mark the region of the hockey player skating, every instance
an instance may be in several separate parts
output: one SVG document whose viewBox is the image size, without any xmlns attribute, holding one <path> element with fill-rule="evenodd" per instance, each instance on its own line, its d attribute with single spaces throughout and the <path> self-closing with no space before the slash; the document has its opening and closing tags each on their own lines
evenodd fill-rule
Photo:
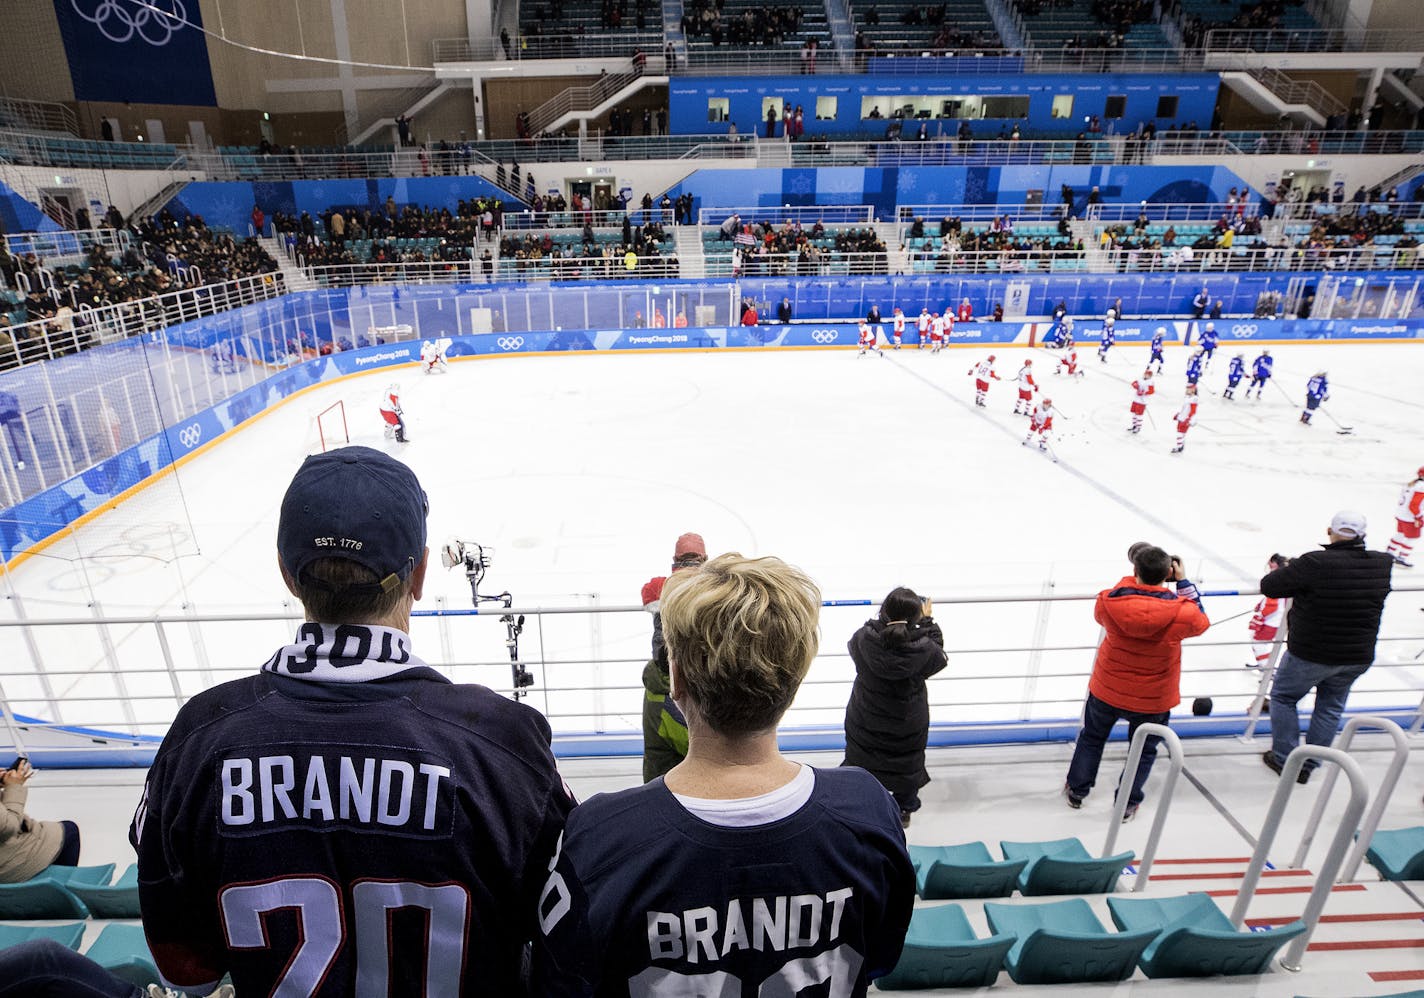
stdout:
<svg viewBox="0 0 1424 998">
<path fill-rule="evenodd" d="M 442 338 L 432 342 L 428 340 L 423 343 L 421 350 L 422 369 L 425 374 L 442 373 L 448 371 L 448 363 L 446 353 L 452 341 L 447 338 Z"/>
<path fill-rule="evenodd" d="M 216 374 L 235 374 L 237 370 L 236 357 L 231 339 L 220 339 L 213 346 L 211 352 L 211 371 Z"/>
<path fill-rule="evenodd" d="M 975 377 L 976 400 L 975 405 L 983 408 L 986 404 L 986 399 L 990 380 L 1001 380 L 994 370 L 995 356 L 991 354 L 968 372 Z"/>
<path fill-rule="evenodd" d="M 893 348 L 897 350 L 901 349 L 902 339 L 905 327 L 905 317 L 901 308 L 897 306 L 893 309 L 892 322 Z"/>
<path fill-rule="evenodd" d="M 1038 387 L 1032 377 L 1032 360 L 1026 359 L 1016 375 L 1017 391 L 1017 399 L 1014 410 L 1015 414 L 1030 415 L 1033 403 L 1033 396 Z"/>
<path fill-rule="evenodd" d="M 1263 349 L 1261 354 L 1254 361 L 1252 367 L 1252 379 L 1248 386 L 1246 393 L 1246 398 L 1250 399 L 1253 388 L 1256 393 L 1256 398 L 1259 402 L 1264 386 L 1271 377 L 1272 373 L 1274 360 L 1270 355 L 1268 350 Z"/>
<path fill-rule="evenodd" d="M 1131 421 L 1129 431 L 1134 434 L 1140 433 L 1145 412 L 1148 398 L 1155 393 L 1155 385 L 1153 381 L 1153 370 L 1149 367 L 1144 370 L 1143 375 L 1132 383 L 1132 388 L 1134 396 L 1130 406 Z"/>
<path fill-rule="evenodd" d="M 1099 362 L 1106 363 L 1108 353 L 1115 341 L 1114 327 L 1115 320 L 1111 314 L 1104 319 L 1100 337 L 1100 343 L 1098 354 Z"/>
<path fill-rule="evenodd" d="M 1205 355 L 1203 350 L 1199 347 L 1188 360 L 1186 368 L 1186 378 L 1188 386 L 1196 386 L 1203 372 L 1205 363 Z"/>
<path fill-rule="evenodd" d="M 1268 660 L 1284 614 L 1285 607 L 1281 599 L 1272 597 L 1262 596 L 1255 608 L 1248 626 L 1252 636 L 1252 646 L 1255 661 L 1247 663 L 1247 667 L 1260 668 L 1264 666 Z M 1267 573 L 1285 567 L 1290 559 L 1280 554 L 1273 554 L 1268 560 Z"/>
<path fill-rule="evenodd" d="M 917 320 L 918 341 L 917 349 L 923 349 L 929 342 L 932 319 L 931 315 L 927 308 L 923 308 Z"/>
<path fill-rule="evenodd" d="M 1208 321 L 1202 331 L 1199 340 L 1199 345 L 1204 354 L 1204 365 L 1209 366 L 1212 360 L 1219 341 L 1219 336 L 1213 323 Z"/>
<path fill-rule="evenodd" d="M 393 382 L 386 390 L 380 404 L 380 413 L 386 425 L 386 435 L 388 439 L 393 436 L 396 441 L 403 443 L 408 442 L 406 435 L 406 426 L 403 419 L 403 411 L 399 399 L 400 385 Z"/>
<path fill-rule="evenodd" d="M 865 320 L 861 320 L 858 329 L 859 356 L 864 356 L 868 349 L 884 357 L 880 350 L 875 329 Z"/>
<path fill-rule="evenodd" d="M 1386 550 L 1401 567 L 1414 567 L 1411 560 L 1412 550 L 1424 527 L 1424 465 L 1417 470 L 1415 479 L 1404 487 L 1395 513 L 1396 530 Z"/>
<path fill-rule="evenodd" d="M 1234 400 L 1234 392 L 1244 377 L 1245 369 L 1244 354 L 1238 353 L 1230 361 L 1228 372 L 1228 385 L 1223 391 L 1223 397 L 1230 400 Z"/>
<path fill-rule="evenodd" d="M 1326 371 L 1319 371 L 1307 382 L 1305 407 L 1300 415 L 1300 422 L 1309 425 L 1314 412 L 1318 409 L 1322 402 L 1329 399 L 1329 389 Z"/>
<path fill-rule="evenodd" d="M 1070 334 L 1064 342 L 1062 355 L 1059 359 L 1054 374 L 1062 373 L 1065 366 L 1070 377 L 1083 377 L 1084 373 L 1079 368 L 1079 360 L 1075 342 Z"/>
<path fill-rule="evenodd" d="M 1155 363 L 1159 374 L 1164 363 L 1164 342 L 1167 329 L 1163 326 L 1158 326 L 1154 332 L 1151 342 L 1148 365 Z"/>
<path fill-rule="evenodd" d="M 1052 429 L 1053 419 L 1055 412 L 1050 398 L 1044 397 L 1033 410 L 1030 417 L 1030 426 L 1028 434 L 1023 442 L 1024 447 L 1029 445 L 1033 442 L 1034 436 L 1038 436 L 1038 449 L 1048 451 L 1047 433 Z"/>
<path fill-rule="evenodd" d="M 1187 432 L 1194 423 L 1197 414 L 1198 404 L 1197 390 L 1195 385 L 1188 385 L 1183 402 L 1176 416 L 1177 442 L 1171 453 L 1181 453 L 1184 449 Z"/>
</svg>

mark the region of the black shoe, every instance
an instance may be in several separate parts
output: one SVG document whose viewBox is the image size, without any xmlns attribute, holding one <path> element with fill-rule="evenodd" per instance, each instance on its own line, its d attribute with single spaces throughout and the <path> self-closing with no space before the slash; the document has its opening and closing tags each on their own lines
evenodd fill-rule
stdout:
<svg viewBox="0 0 1424 998">
<path fill-rule="evenodd" d="M 1136 817 L 1140 805 L 1134 804 L 1129 804 L 1125 810 L 1121 820 L 1123 824 L 1130 822 Z"/>
<path fill-rule="evenodd" d="M 900 810 L 900 817 L 902 828 L 907 828 L 910 826 L 912 817 L 912 812 L 904 810 Z"/>
<path fill-rule="evenodd" d="M 1069 807 L 1076 810 L 1081 808 L 1083 803 L 1084 797 L 1074 794 L 1066 783 L 1063 792 Z"/>
<path fill-rule="evenodd" d="M 1283 766 L 1277 759 L 1272 748 L 1263 752 L 1262 759 L 1264 764 L 1279 776 L 1283 774 Z M 1297 775 L 1296 782 L 1300 784 L 1307 784 L 1310 778 L 1310 770 L 1303 767 Z"/>
</svg>

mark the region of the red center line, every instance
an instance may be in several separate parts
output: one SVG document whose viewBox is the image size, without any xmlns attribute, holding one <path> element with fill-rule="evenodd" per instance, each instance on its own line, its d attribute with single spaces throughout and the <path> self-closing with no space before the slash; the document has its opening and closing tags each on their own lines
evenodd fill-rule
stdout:
<svg viewBox="0 0 1424 998">
<path fill-rule="evenodd" d="M 1149 878 L 1153 883 L 1161 881 L 1198 880 L 1217 879 L 1244 879 L 1246 871 L 1229 872 L 1217 872 L 1182 874 L 1171 874 L 1160 876 L 1154 875 Z M 1278 870 L 1262 870 L 1261 874 L 1262 878 L 1275 877 L 1292 877 L 1313 876 L 1312 871 L 1300 869 L 1280 869 Z"/>
<path fill-rule="evenodd" d="M 1424 939 L 1394 939 L 1392 940 L 1376 940 L 1353 942 L 1326 942 L 1312 943 L 1307 946 L 1308 951 L 1344 951 L 1415 948 L 1424 948 Z"/>
<path fill-rule="evenodd" d="M 1309 894 L 1314 887 L 1300 886 L 1269 888 L 1259 888 L 1254 892 L 1258 895 Z M 1350 892 L 1365 891 L 1366 887 L 1362 884 L 1345 884 L 1332 886 L 1331 892 Z M 1227 897 L 1239 895 L 1240 891 L 1233 889 L 1221 889 L 1202 892 L 1211 897 Z"/>
<path fill-rule="evenodd" d="M 1424 912 L 1416 911 L 1412 912 L 1345 914 L 1321 915 L 1319 923 L 1333 923 L 1337 924 L 1384 921 L 1424 921 Z M 1284 925 L 1296 920 L 1299 916 L 1293 917 L 1268 917 L 1247 919 L 1249 925 Z"/>
</svg>

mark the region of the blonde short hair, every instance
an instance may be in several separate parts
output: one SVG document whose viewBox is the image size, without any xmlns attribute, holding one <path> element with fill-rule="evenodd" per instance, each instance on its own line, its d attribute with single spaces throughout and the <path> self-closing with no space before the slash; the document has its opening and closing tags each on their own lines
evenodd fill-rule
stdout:
<svg viewBox="0 0 1424 998">
<path fill-rule="evenodd" d="M 710 728 L 723 735 L 748 735 L 774 727 L 790 705 L 817 652 L 821 593 L 813 581 L 799 570 L 774 557 L 750 559 L 729 552 L 695 569 L 677 572 L 668 579 L 661 601 L 662 632 L 678 677 L 678 685 Z"/>
</svg>

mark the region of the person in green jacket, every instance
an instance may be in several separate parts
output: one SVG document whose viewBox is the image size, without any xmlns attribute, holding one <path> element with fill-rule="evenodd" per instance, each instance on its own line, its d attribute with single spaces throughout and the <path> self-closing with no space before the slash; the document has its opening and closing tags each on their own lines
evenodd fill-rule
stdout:
<svg viewBox="0 0 1424 998">
<path fill-rule="evenodd" d="M 665 774 L 684 759 L 688 749 L 687 722 L 671 697 L 667 649 L 663 640 L 659 601 L 667 576 L 656 576 L 642 587 L 643 608 L 653 614 L 652 656 L 644 668 L 642 679 L 645 690 L 643 705 L 643 732 L 644 736 L 643 779 L 647 782 Z M 703 538 L 698 534 L 688 532 L 677 539 L 671 572 L 701 566 L 708 559 Z"/>
</svg>

